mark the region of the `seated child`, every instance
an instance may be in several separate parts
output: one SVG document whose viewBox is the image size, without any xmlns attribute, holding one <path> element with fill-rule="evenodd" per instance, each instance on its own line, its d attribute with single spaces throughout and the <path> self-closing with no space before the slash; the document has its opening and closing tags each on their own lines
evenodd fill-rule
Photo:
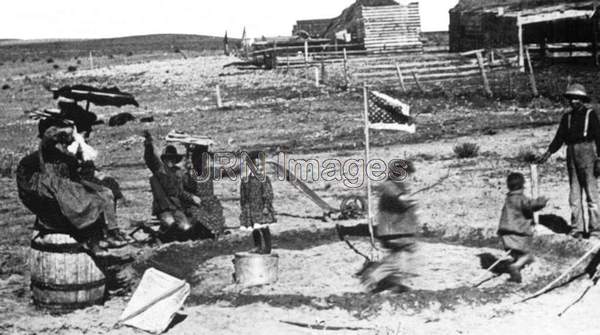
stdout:
<svg viewBox="0 0 600 335">
<path fill-rule="evenodd" d="M 534 231 L 533 213 L 540 210 L 545 207 L 548 201 L 547 197 L 542 197 L 535 199 L 531 199 L 524 195 L 524 191 L 525 177 L 520 173 L 511 173 L 507 178 L 507 186 L 509 190 L 503 207 L 498 230 L 498 234 L 506 251 L 510 251 L 510 254 L 514 261 L 509 267 L 510 281 L 520 283 L 522 279 L 520 270 L 534 261 L 534 257 L 530 253 L 530 248 Z"/>
</svg>

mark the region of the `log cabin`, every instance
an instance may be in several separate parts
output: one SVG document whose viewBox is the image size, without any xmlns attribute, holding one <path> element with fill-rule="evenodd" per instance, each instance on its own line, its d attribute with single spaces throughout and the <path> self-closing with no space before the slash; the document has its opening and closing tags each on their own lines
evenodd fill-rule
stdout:
<svg viewBox="0 0 600 335">
<path fill-rule="evenodd" d="M 405 51 L 422 51 L 422 44 L 420 40 L 421 26 L 419 10 L 419 2 L 415 0 L 406 0 L 399 2 L 391 0 L 359 0 L 344 10 L 339 17 L 334 18 L 322 36 L 331 39 L 339 39 L 343 36 L 349 36 L 344 41 L 361 45 L 363 49 L 370 53 Z"/>
<path fill-rule="evenodd" d="M 559 1 L 555 0 L 461 0 L 450 12 L 449 40 L 451 52 L 463 52 L 468 50 L 513 47 L 519 51 L 521 65 L 523 65 L 523 47 L 534 44 L 545 56 L 546 46 L 551 43 L 577 45 L 586 44 L 585 49 L 597 60 L 597 50 L 598 18 L 596 1 L 580 0 Z M 571 48 L 571 53 L 577 48 Z"/>
</svg>

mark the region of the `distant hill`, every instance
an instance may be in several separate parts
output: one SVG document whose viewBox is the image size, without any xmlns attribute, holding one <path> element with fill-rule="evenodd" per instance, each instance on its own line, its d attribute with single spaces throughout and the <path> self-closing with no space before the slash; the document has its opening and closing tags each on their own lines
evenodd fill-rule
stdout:
<svg viewBox="0 0 600 335">
<path fill-rule="evenodd" d="M 22 40 L 0 40 L 0 61 L 11 61 L 23 59 L 42 59 L 51 57 L 62 58 L 83 57 L 88 55 L 90 51 L 97 55 L 107 56 L 121 54 L 134 54 L 154 52 L 171 52 L 176 49 L 193 51 L 222 50 L 223 46 L 223 37 L 199 35 L 165 34 L 158 34 L 154 35 L 147 35 L 100 39 L 66 40 L 36 40 L 32 41 Z M 239 39 L 230 38 L 229 43 L 238 43 Z"/>
</svg>

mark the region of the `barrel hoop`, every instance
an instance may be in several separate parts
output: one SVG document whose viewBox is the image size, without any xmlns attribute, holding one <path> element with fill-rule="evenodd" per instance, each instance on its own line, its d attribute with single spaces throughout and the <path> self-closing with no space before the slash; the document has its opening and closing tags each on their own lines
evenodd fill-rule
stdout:
<svg viewBox="0 0 600 335">
<path fill-rule="evenodd" d="M 43 252 L 55 253 L 66 254 L 75 254 L 84 253 L 87 251 L 78 243 L 53 244 L 43 244 L 35 241 L 34 239 L 31 243 L 31 248 L 38 251 Z"/>
<path fill-rule="evenodd" d="M 89 289 L 99 288 L 105 285 L 106 280 L 102 279 L 86 283 L 76 284 L 56 284 L 44 282 L 31 278 L 31 286 L 42 290 L 46 290 L 66 292 L 78 291 L 91 290 Z"/>
<path fill-rule="evenodd" d="M 43 309 L 47 309 L 60 312 L 63 311 L 71 311 L 88 307 L 95 305 L 103 304 L 105 300 L 104 295 L 103 297 L 90 301 L 54 304 L 44 303 L 34 300 L 34 304 L 38 307 Z"/>
</svg>

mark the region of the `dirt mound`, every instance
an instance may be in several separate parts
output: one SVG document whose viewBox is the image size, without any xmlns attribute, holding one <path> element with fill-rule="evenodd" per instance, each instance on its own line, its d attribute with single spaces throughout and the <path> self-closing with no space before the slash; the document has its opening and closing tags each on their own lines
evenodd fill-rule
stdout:
<svg viewBox="0 0 600 335">
<path fill-rule="evenodd" d="M 330 38 L 335 37 L 335 33 L 349 28 L 351 26 L 358 23 L 360 8 L 361 6 L 370 7 L 382 6 L 397 5 L 398 3 L 393 0 L 358 0 L 353 4 L 344 10 L 340 16 L 334 19 L 327 29 L 324 35 L 325 37 Z"/>
<path fill-rule="evenodd" d="M 361 319 L 375 315 L 388 302 L 394 309 L 419 311 L 436 304 L 442 310 L 452 310 L 456 305 L 467 304 L 478 305 L 497 302 L 516 292 L 523 294 L 533 291 L 555 274 L 556 266 L 541 259 L 524 272 L 525 285 L 504 285 L 508 276 L 500 276 L 485 283 L 482 288 L 472 288 L 474 281 L 485 273 L 480 264 L 481 249 L 440 243 L 419 242 L 414 257 L 413 266 L 402 282 L 413 290 L 399 294 L 388 293 L 374 294 L 366 293 L 356 273 L 363 267 L 364 259 L 350 251 L 344 243 L 327 240 L 323 244 L 301 250 L 276 249 L 280 260 L 278 281 L 268 286 L 244 288 L 233 283 L 233 254 L 221 255 L 196 264 L 191 280 L 195 283 L 188 305 L 208 305 L 220 302 L 235 307 L 264 303 L 273 307 L 288 308 L 310 307 L 319 310 L 338 308 L 349 312 Z M 370 249 L 368 241 L 355 241 L 356 248 L 365 251 Z M 500 254 L 500 251 L 484 248 L 489 255 Z"/>
</svg>

